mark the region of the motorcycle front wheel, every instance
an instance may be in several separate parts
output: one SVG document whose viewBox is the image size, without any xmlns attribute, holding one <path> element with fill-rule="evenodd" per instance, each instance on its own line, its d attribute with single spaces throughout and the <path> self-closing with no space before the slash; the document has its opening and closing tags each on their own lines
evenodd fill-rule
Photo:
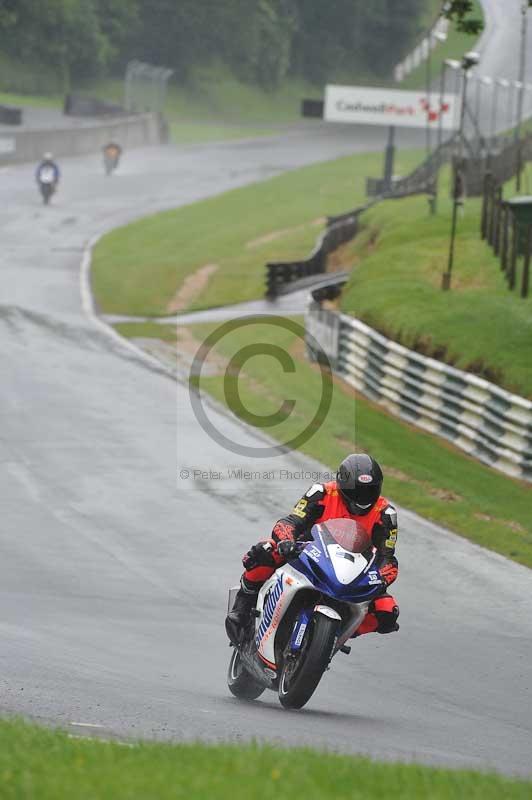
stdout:
<svg viewBox="0 0 532 800">
<path fill-rule="evenodd" d="M 239 650 L 234 648 L 232 654 L 228 670 L 228 675 L 227 679 L 228 687 L 232 694 L 239 699 L 252 700 L 257 699 L 265 691 L 265 687 L 255 680 L 251 674 L 247 671 L 242 663 Z"/>
<path fill-rule="evenodd" d="M 298 656 L 288 658 L 285 662 L 279 683 L 278 696 L 283 707 L 291 709 L 298 709 L 303 707 L 312 696 L 328 666 L 338 630 L 338 621 L 319 614 L 315 614 L 304 639 Z"/>
</svg>

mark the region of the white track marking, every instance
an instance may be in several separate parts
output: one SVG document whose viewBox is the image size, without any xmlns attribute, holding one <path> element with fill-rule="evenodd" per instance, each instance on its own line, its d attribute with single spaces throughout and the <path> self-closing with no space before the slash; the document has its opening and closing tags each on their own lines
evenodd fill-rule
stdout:
<svg viewBox="0 0 532 800">
<path fill-rule="evenodd" d="M 92 723 L 78 722 L 69 722 L 69 725 L 74 726 L 84 727 L 95 728 L 103 728 L 106 726 L 99 724 Z"/>
</svg>

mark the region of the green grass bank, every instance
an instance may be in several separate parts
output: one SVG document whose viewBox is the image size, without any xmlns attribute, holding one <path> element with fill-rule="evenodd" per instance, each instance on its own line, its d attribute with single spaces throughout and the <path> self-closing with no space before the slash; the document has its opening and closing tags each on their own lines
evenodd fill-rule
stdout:
<svg viewBox="0 0 532 800">
<path fill-rule="evenodd" d="M 449 170 L 442 171 L 437 213 L 430 216 L 426 196 L 383 202 L 362 216 L 363 232 L 337 254 L 337 262 L 345 268 L 353 268 L 350 281 L 342 296 L 341 308 L 411 348 L 477 374 L 523 396 L 532 397 L 532 298 L 524 300 L 508 289 L 497 258 L 480 237 L 481 200 L 468 199 L 459 218 L 451 292 L 441 292 L 441 275 L 447 268 L 452 207 L 449 197 Z M 305 168 L 194 204 L 148 218 L 107 234 L 94 249 L 93 284 L 97 300 L 103 312 L 136 315 L 163 315 L 173 311 L 172 303 L 185 280 L 210 264 L 210 278 L 198 284 L 198 290 L 185 293 L 178 310 L 193 310 L 253 299 L 263 296 L 266 262 L 300 259 L 310 252 L 323 225 L 324 215 L 342 212 L 364 202 L 364 181 L 367 174 L 379 174 L 381 155 L 367 153 Z M 401 154 L 398 169 L 405 175 L 420 158 L 415 151 Z M 532 178 L 532 164 L 524 175 L 524 191 Z"/>
<path fill-rule="evenodd" d="M 363 320 L 389 337 L 409 347 L 465 370 L 473 372 L 518 394 L 532 398 L 532 297 L 523 300 L 517 291 L 509 291 L 499 260 L 488 245 L 480 239 L 481 199 L 467 199 L 459 221 L 451 292 L 441 292 L 441 276 L 447 269 L 450 232 L 451 202 L 448 196 L 448 180 L 442 180 L 438 211 L 435 216 L 427 215 L 426 198 L 420 197 L 385 202 L 367 212 L 362 219 L 364 230 L 345 250 L 344 260 L 355 266 L 341 300 L 342 310 Z"/>
<path fill-rule="evenodd" d="M 474 542 L 532 568 L 532 525 L 530 517 L 530 485 L 510 479 L 473 460 L 446 442 L 392 417 L 335 378 L 331 406 L 322 425 L 311 429 L 311 435 L 300 449 L 333 470 L 349 451 L 361 450 L 373 453 L 382 465 L 385 473 L 384 493 L 401 505 L 460 534 Z M 322 389 L 320 370 L 306 360 L 302 341 L 294 334 L 270 322 L 240 328 L 221 339 L 215 350 L 218 357 L 208 376 L 201 378 L 201 387 L 247 422 L 246 414 L 237 411 L 231 391 L 226 395 L 225 370 L 230 360 L 244 347 L 262 342 L 278 346 L 294 360 L 295 372 L 285 372 L 273 357 L 258 354 L 246 361 L 240 374 L 238 389 L 244 409 L 250 414 L 272 416 L 273 425 L 265 426 L 263 432 L 282 442 L 290 440 L 304 429 L 318 407 Z M 153 337 L 176 343 L 179 351 L 187 349 L 190 355 L 217 325 L 193 325 L 184 329 L 152 324 L 115 326 L 120 333 L 131 338 Z M 296 399 L 295 409 L 285 421 L 276 413 L 286 398 Z"/>
<path fill-rule="evenodd" d="M 18 721 L 1 721 L 0 726 L 0 796 L 5 800 L 71 800 L 131 800 L 140 798 L 198 800 L 249 800 L 270 800 L 275 797 L 297 800 L 361 800 L 370 797 L 383 800 L 392 794 L 398 800 L 454 800 L 460 796 L 472 800 L 529 800 L 532 789 L 531 782 L 506 778 L 499 775 L 431 768 L 414 765 L 382 764 L 361 758 L 318 753 L 310 750 L 288 750 L 250 745 L 243 747 L 224 745 L 132 743 L 125 746 L 118 743 L 72 738 L 60 731 L 49 730 Z"/>
<path fill-rule="evenodd" d="M 301 122 L 300 108 L 302 97 L 323 97 L 323 86 L 316 87 L 302 80 L 288 79 L 277 90 L 269 91 L 238 81 L 224 65 L 216 67 L 196 68 L 185 86 L 170 83 L 166 97 L 165 114 L 170 124 L 171 138 L 177 144 L 184 144 L 272 135 L 285 128 Z M 0 55 L 0 74 L 2 69 L 6 81 L 0 80 L 0 101 L 6 105 L 61 108 L 64 100 L 58 81 L 49 77 L 45 71 L 41 76 L 34 75 L 28 66 L 12 62 Z M 124 98 L 124 80 L 108 78 L 73 87 L 72 91 L 121 104 Z M 7 87 L 20 87 L 11 91 Z"/>
<path fill-rule="evenodd" d="M 104 312 L 134 315 L 163 315 L 168 313 L 169 305 L 186 278 L 205 265 L 214 264 L 218 267 L 200 294 L 185 305 L 189 309 L 200 309 L 262 297 L 265 289 L 265 263 L 270 260 L 298 259 L 311 252 L 327 214 L 339 213 L 365 202 L 365 176 L 381 174 L 382 153 L 356 155 L 300 169 L 196 203 L 150 217 L 114 231 L 102 238 L 94 250 L 92 278 L 97 303 Z M 421 159 L 416 151 L 399 153 L 397 168 L 404 173 L 410 171 Z"/>
<path fill-rule="evenodd" d="M 449 294 L 440 292 L 441 273 L 446 265 L 451 206 L 448 197 L 448 175 L 442 174 L 438 214 L 430 217 L 425 197 L 386 202 L 365 213 L 363 234 L 337 254 L 339 262 L 354 269 L 342 302 L 345 309 L 415 348 L 481 372 L 527 394 L 531 320 L 530 305 L 508 292 L 502 280 L 497 260 L 479 238 L 480 200 L 468 200 L 459 223 L 453 289 Z M 216 263 L 219 267 L 199 296 L 193 297 L 188 307 L 207 307 L 262 295 L 265 261 L 299 257 L 311 249 L 317 234 L 315 222 L 323 213 L 344 210 L 363 200 L 363 177 L 377 166 L 366 156 L 344 159 L 299 171 L 149 219 L 109 234 L 96 250 L 94 277 L 98 301 L 106 311 L 137 314 L 164 313 L 176 288 L 201 265 Z M 532 567 L 532 532 L 529 513 L 530 485 L 507 478 L 474 461 L 450 445 L 397 420 L 335 380 L 333 405 L 322 428 L 301 449 L 333 468 L 349 449 L 363 449 L 378 454 L 387 474 L 385 490 L 398 503 L 518 562 Z M 297 387 L 265 357 L 251 359 L 242 371 L 241 389 L 244 406 L 258 414 L 276 410 L 284 398 L 297 396 L 299 405 L 290 419 L 266 431 L 284 442 L 301 421 L 312 417 L 322 387 L 317 369 L 306 362 L 300 342 L 278 328 L 255 334 L 244 328 L 221 342 L 221 352 L 257 341 L 274 341 L 294 355 L 298 364 Z M 175 341 L 175 331 L 151 325 L 118 327 L 121 332 L 132 337 L 152 336 Z M 226 403 L 222 375 L 206 378 L 202 387 Z M 191 331 L 199 343 L 210 328 L 196 325 Z M 353 173 L 357 174 L 358 193 L 353 199 Z M 504 520 L 500 508 L 511 508 L 510 520 Z"/>
</svg>

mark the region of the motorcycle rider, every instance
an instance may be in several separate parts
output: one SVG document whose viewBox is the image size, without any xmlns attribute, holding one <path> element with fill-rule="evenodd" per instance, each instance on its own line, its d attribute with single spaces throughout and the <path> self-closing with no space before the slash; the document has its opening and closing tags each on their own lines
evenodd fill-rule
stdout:
<svg viewBox="0 0 532 800">
<path fill-rule="evenodd" d="M 335 481 L 324 484 L 314 484 L 298 502 L 289 514 L 277 521 L 273 528 L 271 540 L 262 541 L 251 547 L 242 560 L 245 570 L 241 577 L 240 588 L 225 622 L 227 635 L 232 643 L 237 644 L 243 629 L 256 602 L 259 589 L 279 566 L 297 555 L 296 541 L 309 541 L 311 528 L 317 523 L 340 518 L 352 519 L 364 528 L 370 536 L 377 555 L 375 566 L 379 571 L 383 583 L 387 588 L 398 576 L 398 564 L 395 554 L 397 535 L 397 511 L 381 493 L 383 478 L 382 470 L 376 460 L 365 454 L 350 454 L 340 464 Z M 394 598 L 386 592 L 371 602 L 368 613 L 353 636 L 372 632 L 389 633 L 398 630 L 399 608 Z"/>
<path fill-rule="evenodd" d="M 43 158 L 37 167 L 36 174 L 36 178 L 39 184 L 46 182 L 50 182 L 55 185 L 59 182 L 60 176 L 60 171 L 58 166 L 53 157 L 52 153 L 48 152 L 43 155 Z M 52 176 L 52 180 L 50 181 L 49 176 Z"/>
<path fill-rule="evenodd" d="M 102 148 L 103 152 L 104 165 L 106 173 L 109 174 L 118 166 L 122 151 L 122 147 L 116 142 L 112 141 L 107 144 Z"/>
</svg>

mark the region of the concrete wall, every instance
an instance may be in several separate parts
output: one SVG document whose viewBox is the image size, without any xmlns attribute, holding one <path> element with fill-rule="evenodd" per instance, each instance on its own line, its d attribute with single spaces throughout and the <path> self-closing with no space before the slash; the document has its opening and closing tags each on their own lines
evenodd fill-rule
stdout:
<svg viewBox="0 0 532 800">
<path fill-rule="evenodd" d="M 41 159 L 44 152 L 50 151 L 56 156 L 73 156 L 94 153 L 100 151 L 102 147 L 110 141 L 116 141 L 126 150 L 137 147 L 160 144 L 166 140 L 166 127 L 163 119 L 156 113 L 146 113 L 91 123 L 59 129 L 0 131 L 0 165 L 24 162 L 35 162 Z"/>
</svg>

